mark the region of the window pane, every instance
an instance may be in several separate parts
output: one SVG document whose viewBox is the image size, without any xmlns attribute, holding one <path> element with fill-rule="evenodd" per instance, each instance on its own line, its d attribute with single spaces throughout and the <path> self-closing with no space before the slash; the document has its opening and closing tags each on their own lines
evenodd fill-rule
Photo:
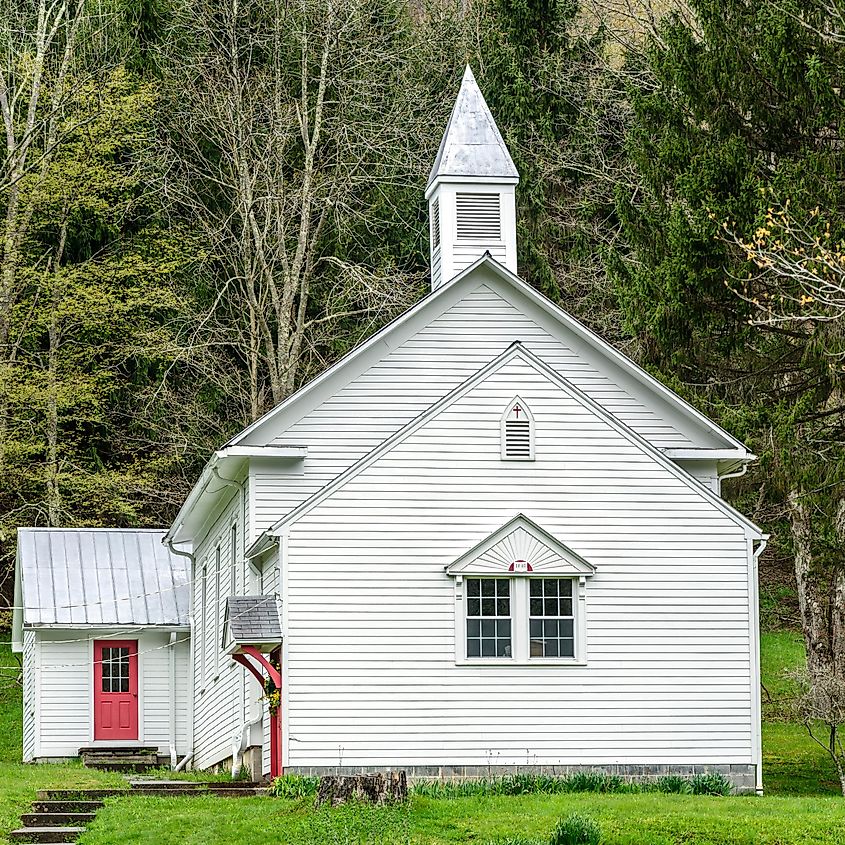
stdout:
<svg viewBox="0 0 845 845">
<path fill-rule="evenodd" d="M 510 612 L 509 607 L 509 598 L 498 598 L 496 601 L 497 609 L 496 611 L 498 616 L 508 616 Z"/>
<path fill-rule="evenodd" d="M 562 637 L 573 638 L 573 632 L 574 624 L 572 619 L 563 619 L 559 621 L 560 635 Z"/>
<path fill-rule="evenodd" d="M 543 580 L 537 579 L 530 579 L 530 596 L 533 598 L 542 596 L 543 586 Z"/>
<path fill-rule="evenodd" d="M 480 637 L 480 621 L 476 619 L 474 620 L 467 620 L 467 635 L 470 637 Z"/>
<path fill-rule="evenodd" d="M 469 598 L 467 601 L 467 616 L 480 616 L 480 599 L 476 598 Z"/>
<path fill-rule="evenodd" d="M 491 597 L 495 596 L 495 579 L 482 579 L 481 582 L 481 592 L 482 596 L 487 597 Z"/>
<path fill-rule="evenodd" d="M 481 656 L 484 657 L 495 656 L 495 640 L 491 639 L 482 639 L 481 642 Z"/>
<path fill-rule="evenodd" d="M 533 616 L 541 616 L 543 609 L 543 600 L 540 598 L 530 598 L 530 614 Z"/>
<path fill-rule="evenodd" d="M 530 642 L 530 657 L 543 657 L 544 655 L 543 641 L 540 639 L 532 639 Z"/>
<path fill-rule="evenodd" d="M 560 656 L 565 657 L 574 657 L 574 640 L 570 639 L 563 639 L 559 641 L 560 643 Z"/>
<path fill-rule="evenodd" d="M 571 579 L 559 579 L 558 583 L 560 587 L 560 594 L 567 596 L 572 596 L 572 589 L 573 583 Z"/>
<path fill-rule="evenodd" d="M 467 657 L 480 657 L 480 639 L 469 639 L 467 643 Z"/>
<path fill-rule="evenodd" d="M 480 579 L 468 579 L 466 583 L 467 583 L 467 595 L 476 597 L 480 595 Z"/>
<path fill-rule="evenodd" d="M 481 623 L 481 637 L 495 637 L 495 627 L 496 623 L 492 620 L 483 620 Z"/>
<path fill-rule="evenodd" d="M 496 640 L 497 648 L 496 657 L 511 657 L 511 648 L 509 640 L 504 640 L 500 639 Z"/>
<path fill-rule="evenodd" d="M 560 601 L 560 616 L 572 616 L 572 599 L 562 598 Z"/>
<path fill-rule="evenodd" d="M 556 616 L 558 607 L 557 599 L 553 598 L 544 598 L 544 615 L 549 616 Z"/>
<path fill-rule="evenodd" d="M 508 619 L 495 621 L 497 638 L 510 640 L 511 632 L 511 621 Z"/>
<path fill-rule="evenodd" d="M 481 598 L 481 616 L 495 616 L 495 606 L 496 602 L 495 598 Z"/>
<path fill-rule="evenodd" d="M 496 592 L 499 597 L 509 597 L 509 581 L 507 580 L 500 579 L 496 581 Z"/>
</svg>

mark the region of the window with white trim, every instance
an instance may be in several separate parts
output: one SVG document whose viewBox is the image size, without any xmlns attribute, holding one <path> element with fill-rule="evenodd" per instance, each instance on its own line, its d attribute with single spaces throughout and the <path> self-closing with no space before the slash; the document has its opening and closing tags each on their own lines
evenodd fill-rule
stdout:
<svg viewBox="0 0 845 845">
<path fill-rule="evenodd" d="M 494 662 L 583 664 L 585 660 L 585 633 L 584 620 L 579 618 L 579 598 L 583 599 L 585 580 L 578 577 L 546 577 L 525 574 L 513 577 L 468 576 L 456 581 L 459 630 L 463 638 L 457 662 L 479 663 Z"/>
<path fill-rule="evenodd" d="M 501 460 L 512 460 L 529 461 L 534 460 L 535 452 L 534 448 L 535 434 L 535 428 L 533 416 L 527 404 L 517 395 L 506 407 L 501 418 Z"/>
</svg>

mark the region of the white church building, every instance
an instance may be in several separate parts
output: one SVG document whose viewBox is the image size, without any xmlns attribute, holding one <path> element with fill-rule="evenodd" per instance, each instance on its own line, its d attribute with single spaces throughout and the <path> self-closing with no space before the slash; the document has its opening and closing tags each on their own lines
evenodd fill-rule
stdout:
<svg viewBox="0 0 845 845">
<path fill-rule="evenodd" d="M 404 770 L 412 777 L 476 777 L 524 771 L 559 773 L 596 769 L 630 777 L 721 771 L 743 792 L 762 789 L 757 563 L 767 535 L 720 497 L 720 479 L 740 473 L 754 457 L 744 445 L 518 277 L 515 209 L 516 167 L 468 68 L 428 182 L 432 291 L 409 310 L 214 453 L 169 530 L 161 532 L 21 529 L 16 582 L 15 646 L 24 653 L 25 697 L 24 758 L 31 761 L 76 756 L 79 748 L 152 746 L 175 767 L 248 766 L 253 775 Z"/>
</svg>

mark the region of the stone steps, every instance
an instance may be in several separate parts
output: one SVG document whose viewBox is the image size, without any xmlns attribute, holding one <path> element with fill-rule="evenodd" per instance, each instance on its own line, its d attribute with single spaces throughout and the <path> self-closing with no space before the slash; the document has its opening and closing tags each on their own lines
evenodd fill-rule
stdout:
<svg viewBox="0 0 845 845">
<path fill-rule="evenodd" d="M 84 813 L 80 812 L 32 812 L 21 815 L 21 820 L 23 827 L 28 828 L 60 827 L 73 826 L 84 826 L 94 820 L 95 812 Z"/>
<path fill-rule="evenodd" d="M 209 782 L 203 781 L 138 779 L 130 781 L 129 788 L 95 789 L 46 789 L 37 791 L 37 800 L 33 802 L 32 811 L 22 815 L 21 820 L 23 826 L 9 834 L 9 843 L 67 843 L 76 842 L 88 823 L 93 821 L 98 810 L 104 806 L 103 799 L 132 795 L 157 797 L 198 796 L 213 796 L 229 798 L 248 797 L 267 794 L 269 789 L 261 782 Z"/>
<path fill-rule="evenodd" d="M 113 771 L 143 771 L 158 767 L 158 751 L 157 747 L 135 746 L 117 746 L 115 747 L 91 747 L 81 748 L 77 751 L 85 767 Z"/>
<path fill-rule="evenodd" d="M 69 799 L 64 800 L 38 800 L 32 803 L 32 813 L 95 813 L 104 806 L 103 801 L 99 800 Z"/>
<path fill-rule="evenodd" d="M 23 843 L 71 843 L 76 842 L 78 838 L 84 831 L 86 827 L 76 826 L 64 826 L 60 827 L 26 827 L 12 831 L 8 834 L 10 842 Z"/>
</svg>

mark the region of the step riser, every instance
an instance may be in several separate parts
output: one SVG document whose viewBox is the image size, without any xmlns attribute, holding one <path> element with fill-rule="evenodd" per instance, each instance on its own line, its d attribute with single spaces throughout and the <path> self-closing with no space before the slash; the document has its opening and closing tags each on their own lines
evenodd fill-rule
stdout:
<svg viewBox="0 0 845 845">
<path fill-rule="evenodd" d="M 95 813 L 46 813 L 34 812 L 21 815 L 21 820 L 23 827 L 52 827 L 75 826 L 84 826 L 94 820 Z"/>
<path fill-rule="evenodd" d="M 12 831 L 9 835 L 10 842 L 27 843 L 64 843 L 75 842 L 84 831 L 82 827 L 68 827 L 66 828 L 43 828 L 23 829 Z"/>
<path fill-rule="evenodd" d="M 107 797 L 120 796 L 129 794 L 129 789 L 97 789 L 87 790 L 83 789 L 71 790 L 66 790 L 48 789 L 48 790 L 37 790 L 37 799 L 41 801 L 59 801 L 76 800 L 83 801 L 95 799 L 96 800 Z"/>
<path fill-rule="evenodd" d="M 105 805 L 102 801 L 70 800 L 62 801 L 37 801 L 33 802 L 32 809 L 32 813 L 83 813 L 94 814 Z"/>
</svg>

